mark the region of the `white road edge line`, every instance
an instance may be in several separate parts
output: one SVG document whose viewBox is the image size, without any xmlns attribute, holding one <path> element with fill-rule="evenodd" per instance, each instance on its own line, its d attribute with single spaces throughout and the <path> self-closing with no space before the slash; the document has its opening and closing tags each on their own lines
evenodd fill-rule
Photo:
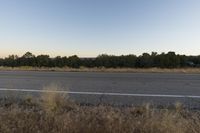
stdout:
<svg viewBox="0 0 200 133">
<path fill-rule="evenodd" d="M 70 94 L 87 95 L 99 95 L 116 96 L 125 96 L 142 97 L 158 97 L 175 98 L 193 98 L 200 99 L 200 96 L 190 95 L 173 95 L 157 94 L 139 94 L 123 93 L 111 93 L 95 92 L 83 92 L 67 91 L 62 91 L 46 90 L 42 90 L 26 89 L 14 89 L 0 88 L 0 91 L 8 91 L 25 92 L 29 92 L 46 93 L 57 93 Z"/>
</svg>

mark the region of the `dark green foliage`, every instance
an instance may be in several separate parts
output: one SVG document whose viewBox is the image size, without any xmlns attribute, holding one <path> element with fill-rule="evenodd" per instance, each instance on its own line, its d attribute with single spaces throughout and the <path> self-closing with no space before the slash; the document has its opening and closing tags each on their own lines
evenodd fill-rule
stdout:
<svg viewBox="0 0 200 133">
<path fill-rule="evenodd" d="M 4 59 L 0 58 L 0 66 L 3 66 L 4 64 Z"/>
<path fill-rule="evenodd" d="M 22 56 L 22 57 L 17 59 L 18 65 L 19 66 L 36 66 L 36 59 L 35 55 L 31 54 L 33 53 L 28 52 L 26 53 Z"/>
<path fill-rule="evenodd" d="M 81 61 L 79 57 L 75 55 L 68 57 L 68 60 L 66 65 L 73 68 L 79 68 L 81 63 Z"/>
<path fill-rule="evenodd" d="M 129 55 L 123 56 L 125 55 L 120 56 L 116 56 L 112 55 L 111 56 L 104 54 L 103 55 L 99 55 L 95 60 L 95 66 L 98 67 L 114 68 L 121 67 L 135 67 L 135 65 L 137 57 L 134 55 Z"/>
<path fill-rule="evenodd" d="M 149 54 L 147 53 L 143 53 L 143 55 L 138 57 L 137 60 L 137 61 L 136 67 L 143 68 L 147 68 L 155 66 L 154 65 L 153 61 L 153 57 Z"/>
<path fill-rule="evenodd" d="M 121 55 L 123 56 L 119 56 L 118 59 L 119 63 L 119 67 L 131 67 L 129 68 L 134 67 L 135 67 L 137 57 L 134 55 L 125 55 L 127 56 Z"/>
<path fill-rule="evenodd" d="M 62 57 L 61 56 L 57 56 L 57 57 L 53 59 L 51 66 L 56 67 L 56 66 L 59 67 L 64 67 L 65 65 Z"/>
<path fill-rule="evenodd" d="M 3 65 L 7 66 L 14 67 L 17 65 L 18 56 L 14 55 L 9 55 L 9 57 L 5 58 L 3 62 Z"/>
<path fill-rule="evenodd" d="M 21 57 L 19 57 L 15 55 L 10 55 L 4 59 L 0 59 L 0 66 L 4 66 L 15 67 L 22 66 L 43 67 L 61 67 L 61 68 L 66 66 L 74 68 L 79 68 L 80 66 L 89 67 L 96 67 L 117 68 L 148 68 L 153 67 L 166 68 L 170 68 L 191 67 L 199 67 L 200 65 L 200 56 L 194 56 L 178 55 L 174 52 L 163 53 L 159 54 L 155 52 L 150 53 L 152 54 L 147 53 L 143 53 L 143 54 L 139 56 L 131 55 L 123 55 L 119 56 L 103 54 L 95 58 L 79 58 L 79 57 L 75 55 L 68 57 L 64 57 L 58 56 L 54 58 L 50 58 L 50 56 L 48 55 L 42 55 L 36 56 L 29 52 L 27 52 Z"/>
<path fill-rule="evenodd" d="M 82 66 L 84 66 L 90 68 L 97 66 L 95 64 L 95 59 L 93 58 L 82 58 L 80 61 Z"/>
<path fill-rule="evenodd" d="M 43 67 L 41 66 L 48 67 L 50 66 L 50 60 L 51 60 L 49 56 L 50 55 L 40 55 L 36 57 L 36 63 L 38 67 Z"/>
</svg>

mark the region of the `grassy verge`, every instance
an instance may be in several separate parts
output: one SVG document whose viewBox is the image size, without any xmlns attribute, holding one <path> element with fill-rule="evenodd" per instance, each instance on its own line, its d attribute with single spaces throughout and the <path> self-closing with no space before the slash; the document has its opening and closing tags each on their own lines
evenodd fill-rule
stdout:
<svg viewBox="0 0 200 133">
<path fill-rule="evenodd" d="M 56 67 L 52 68 L 44 67 L 33 67 L 23 66 L 21 67 L 0 67 L 0 71 L 13 71 L 11 70 L 18 71 L 50 71 L 67 72 L 120 72 L 143 73 L 200 73 L 200 68 L 176 68 L 172 69 L 162 68 L 103 68 L 105 67 L 99 68 L 85 68 L 87 67 L 73 68 L 66 67 L 60 68 Z"/>
<path fill-rule="evenodd" d="M 151 107 L 147 105 L 139 107 L 129 107 L 121 108 L 123 107 L 101 106 L 81 106 L 71 101 L 62 95 L 51 93 L 46 93 L 39 99 L 35 100 L 32 98 L 26 98 L 19 101 L 11 98 L 7 98 L 0 101 L 0 132 L 3 133 L 199 133 L 200 129 L 200 112 L 196 112 L 188 111 L 183 109 L 178 105 L 173 109 L 165 109 L 159 110 Z"/>
</svg>

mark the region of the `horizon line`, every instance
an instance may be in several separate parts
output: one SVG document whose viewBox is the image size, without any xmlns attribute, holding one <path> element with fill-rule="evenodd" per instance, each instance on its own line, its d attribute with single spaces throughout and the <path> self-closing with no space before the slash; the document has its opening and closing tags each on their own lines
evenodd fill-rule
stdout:
<svg viewBox="0 0 200 133">
<path fill-rule="evenodd" d="M 167 54 L 165 53 L 173 52 L 177 55 L 181 55 L 192 56 L 200 56 L 200 54 L 194 54 L 196 55 L 192 54 L 184 54 L 178 53 L 172 50 L 167 51 L 169 52 L 158 52 L 154 51 L 150 52 L 143 52 L 139 54 L 130 53 L 126 54 L 115 54 L 105 53 L 107 52 L 99 54 L 98 54 L 94 56 L 81 56 L 77 54 L 65 55 L 54 55 L 54 56 L 51 54 L 46 53 L 42 54 L 44 53 L 39 54 L 35 54 L 32 52 L 28 51 L 23 54 L 19 55 L 20 54 L 9 54 L 5 56 L 1 56 L 0 54 L 0 58 L 5 58 L 11 56 L 9 55 L 13 55 L 16 56 L 21 57 L 27 53 L 29 52 L 33 54 L 35 56 L 43 55 L 47 55 L 51 58 L 54 58 L 58 56 L 65 57 L 73 56 L 75 55 L 81 58 L 95 58 L 99 56 L 99 55 L 103 55 L 116 56 L 130 55 L 134 55 L 138 57 L 139 56 L 143 55 L 145 53 L 151 54 L 150 55 L 154 52 L 158 54 L 163 54 L 161 53 Z"/>
</svg>

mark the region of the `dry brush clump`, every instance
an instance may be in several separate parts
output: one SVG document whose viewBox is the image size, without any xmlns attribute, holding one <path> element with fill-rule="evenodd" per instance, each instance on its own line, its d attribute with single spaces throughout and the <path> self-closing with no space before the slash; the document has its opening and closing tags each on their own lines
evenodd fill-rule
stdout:
<svg viewBox="0 0 200 133">
<path fill-rule="evenodd" d="M 29 97 L 25 99 L 21 100 L 14 100 L 4 99 L 0 106 L 0 132 L 3 133 L 198 133 L 200 130 L 200 112 L 196 111 L 189 111 L 182 108 L 177 104 L 176 108 L 172 109 L 157 109 L 152 107 L 148 105 L 139 107 L 116 107 L 100 105 L 98 106 L 83 106 L 71 101 L 63 95 L 54 93 L 45 93 L 40 100 L 35 100 Z"/>
</svg>

